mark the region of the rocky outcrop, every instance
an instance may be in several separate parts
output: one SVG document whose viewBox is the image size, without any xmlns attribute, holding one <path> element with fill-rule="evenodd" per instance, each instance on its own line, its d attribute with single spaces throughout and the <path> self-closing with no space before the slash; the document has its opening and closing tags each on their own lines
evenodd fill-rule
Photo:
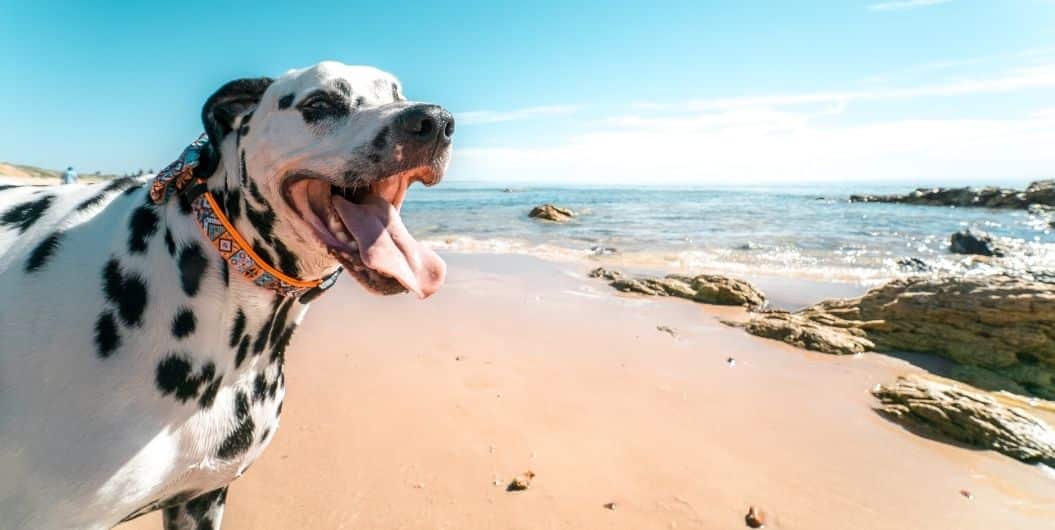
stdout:
<svg viewBox="0 0 1055 530">
<path fill-rule="evenodd" d="M 974 232 L 968 229 L 956 232 L 950 236 L 949 252 L 959 254 L 976 255 L 1002 257 L 1006 255 L 1006 250 L 997 244 L 991 236 L 983 232 Z"/>
<path fill-rule="evenodd" d="M 529 212 L 529 217 L 555 222 L 566 222 L 571 220 L 576 214 L 572 210 L 551 204 L 544 204 L 535 207 Z"/>
<path fill-rule="evenodd" d="M 952 440 L 972 447 L 993 450 L 1027 463 L 1042 463 L 1055 467 L 1055 428 L 1021 408 L 1003 403 L 990 393 L 966 388 L 937 378 L 912 375 L 899 378 L 894 384 L 877 386 L 872 392 L 880 403 L 877 412 L 919 433 Z"/>
<path fill-rule="evenodd" d="M 1025 209 L 1034 204 L 1055 206 L 1055 180 L 1042 180 L 1031 183 L 1025 190 L 991 187 L 975 188 L 971 187 L 951 188 L 920 188 L 907 194 L 883 195 L 851 195 L 850 202 L 866 202 L 899 203 L 922 205 Z"/>
<path fill-rule="evenodd" d="M 992 275 L 959 277 L 899 279 L 871 290 L 859 298 L 825 301 L 794 313 L 762 313 L 739 325 L 751 333 L 784 341 L 797 346 L 828 353 L 854 353 L 858 351 L 905 351 L 935 354 L 972 368 L 971 382 L 987 381 L 995 387 L 1016 391 L 1023 388 L 1030 394 L 1055 400 L 1055 284 L 1010 276 Z M 1014 382 L 1015 386 L 999 385 L 1001 381 Z"/>
<path fill-rule="evenodd" d="M 875 346 L 861 329 L 835 318 L 826 318 L 822 315 L 809 316 L 779 311 L 760 313 L 745 323 L 728 322 L 734 325 L 740 325 L 751 334 L 784 342 L 800 348 L 827 353 L 841 355 L 860 353 L 871 350 Z M 816 322 L 810 318 L 817 318 L 825 323 Z"/>
<path fill-rule="evenodd" d="M 598 267 L 589 273 L 591 277 L 607 279 L 612 287 L 620 291 L 636 293 L 653 296 L 669 296 L 688 299 L 703 304 L 740 306 L 751 308 L 760 308 L 765 306 L 766 302 L 765 296 L 753 286 L 745 281 L 718 275 L 709 275 L 705 274 L 693 276 L 675 275 L 668 275 L 664 277 L 629 277 L 617 272 Z"/>
</svg>

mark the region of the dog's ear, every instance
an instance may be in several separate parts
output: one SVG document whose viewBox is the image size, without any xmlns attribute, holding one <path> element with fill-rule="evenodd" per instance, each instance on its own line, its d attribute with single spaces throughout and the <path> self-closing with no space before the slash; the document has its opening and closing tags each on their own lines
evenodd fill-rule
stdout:
<svg viewBox="0 0 1055 530">
<path fill-rule="evenodd" d="M 208 98 L 202 109 L 202 121 L 210 143 L 217 147 L 225 136 L 232 131 L 234 118 L 255 107 L 259 102 L 263 94 L 273 81 L 270 77 L 240 79 L 228 82 Z"/>
<path fill-rule="evenodd" d="M 202 122 L 209 141 L 208 152 L 204 153 L 202 164 L 198 169 L 201 173 L 208 175 L 214 170 L 219 160 L 219 147 L 224 137 L 232 131 L 234 119 L 243 113 L 254 108 L 259 102 L 263 94 L 273 81 L 270 77 L 235 79 L 224 85 L 208 98 L 202 109 Z"/>
</svg>

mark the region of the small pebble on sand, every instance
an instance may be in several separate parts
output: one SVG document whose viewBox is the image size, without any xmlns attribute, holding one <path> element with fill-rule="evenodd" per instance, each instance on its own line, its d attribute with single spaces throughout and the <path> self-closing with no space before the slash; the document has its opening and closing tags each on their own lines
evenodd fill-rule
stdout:
<svg viewBox="0 0 1055 530">
<path fill-rule="evenodd" d="M 530 487 L 532 480 L 535 476 L 535 473 L 529 470 L 515 477 L 507 486 L 507 491 L 520 491 L 528 489 Z"/>
<path fill-rule="evenodd" d="M 726 363 L 727 361 L 728 366 L 732 367 L 736 365 L 736 361 L 734 358 L 730 357 L 728 357 Z"/>
<path fill-rule="evenodd" d="M 608 502 L 603 505 L 606 509 L 614 511 L 616 507 L 616 503 L 614 502 Z"/>
<path fill-rule="evenodd" d="M 745 522 L 748 527 L 755 529 L 764 528 L 766 520 L 764 512 L 750 505 L 748 512 L 745 516 Z"/>
</svg>

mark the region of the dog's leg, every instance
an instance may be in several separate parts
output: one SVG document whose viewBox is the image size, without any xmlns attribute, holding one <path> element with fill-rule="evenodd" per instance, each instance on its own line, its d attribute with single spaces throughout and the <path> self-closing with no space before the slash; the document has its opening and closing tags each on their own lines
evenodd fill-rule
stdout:
<svg viewBox="0 0 1055 530">
<path fill-rule="evenodd" d="M 184 503 L 166 508 L 163 513 L 164 530 L 219 530 L 226 500 L 227 486 L 225 486 L 201 495 Z"/>
</svg>

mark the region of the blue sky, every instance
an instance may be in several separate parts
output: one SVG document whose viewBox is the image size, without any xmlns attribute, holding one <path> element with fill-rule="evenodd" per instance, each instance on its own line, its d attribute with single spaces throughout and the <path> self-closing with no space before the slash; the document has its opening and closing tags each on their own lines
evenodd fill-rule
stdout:
<svg viewBox="0 0 1055 530">
<path fill-rule="evenodd" d="M 0 2 L 0 159 L 55 168 L 74 163 L 80 170 L 122 171 L 163 166 L 200 132 L 199 106 L 220 84 L 237 77 L 271 75 L 326 59 L 379 66 L 402 78 L 408 98 L 444 104 L 460 120 L 449 178 L 527 182 L 664 183 L 797 182 L 860 180 L 931 182 L 1017 181 L 1055 174 L 1055 0 L 920 0 L 623 2 L 620 6 L 552 3 L 298 2 L 182 2 L 169 6 L 125 2 Z"/>
</svg>

